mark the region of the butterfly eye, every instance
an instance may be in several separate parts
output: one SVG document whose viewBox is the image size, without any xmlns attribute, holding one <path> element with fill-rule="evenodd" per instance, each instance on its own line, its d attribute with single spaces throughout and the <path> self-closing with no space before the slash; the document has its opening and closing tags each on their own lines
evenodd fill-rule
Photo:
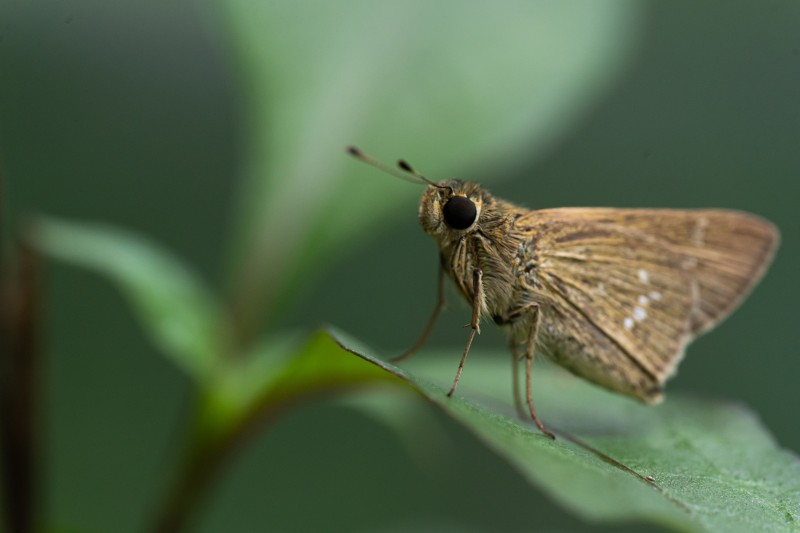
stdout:
<svg viewBox="0 0 800 533">
<path fill-rule="evenodd" d="M 469 199 L 463 196 L 454 196 L 446 202 L 442 210 L 445 222 L 450 228 L 461 230 L 468 228 L 474 223 L 477 215 L 477 209 L 475 203 Z"/>
</svg>

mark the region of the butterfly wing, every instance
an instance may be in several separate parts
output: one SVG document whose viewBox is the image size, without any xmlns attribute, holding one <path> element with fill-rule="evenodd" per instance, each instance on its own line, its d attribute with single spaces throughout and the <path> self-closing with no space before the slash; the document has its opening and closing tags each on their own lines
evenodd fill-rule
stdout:
<svg viewBox="0 0 800 533">
<path fill-rule="evenodd" d="M 730 314 L 750 292 L 762 277 L 773 257 L 779 241 L 779 233 L 773 224 L 753 214 L 728 210 L 683 210 L 639 209 L 627 210 L 588 208 L 549 210 L 565 212 L 561 215 L 595 224 L 614 224 L 655 238 L 669 244 L 672 251 L 683 256 L 682 270 L 686 270 L 697 283 L 699 302 L 692 319 L 692 331 L 698 334 L 709 330 Z"/>
<path fill-rule="evenodd" d="M 761 278 L 773 255 L 778 241 L 777 231 L 770 223 L 750 214 L 719 210 L 637 210 L 566 208 L 530 212 L 516 221 L 516 228 L 535 236 L 530 255 L 536 266 L 531 272 L 540 286 L 538 294 L 547 296 L 551 317 L 544 316 L 544 351 L 573 372 L 604 386 L 649 402 L 660 400 L 662 385 L 674 371 L 688 343 L 697 335 L 709 329 L 727 316 Z"/>
</svg>

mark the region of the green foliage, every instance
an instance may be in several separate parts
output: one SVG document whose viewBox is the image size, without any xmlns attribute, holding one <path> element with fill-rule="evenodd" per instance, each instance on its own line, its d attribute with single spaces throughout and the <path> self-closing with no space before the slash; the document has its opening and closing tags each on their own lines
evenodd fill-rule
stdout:
<svg viewBox="0 0 800 533">
<path fill-rule="evenodd" d="M 557 500 L 561 505 L 592 521 L 647 521 L 682 531 L 800 531 L 800 462 L 796 456 L 780 448 L 752 413 L 740 406 L 677 396 L 657 407 L 644 406 L 592 386 L 553 367 L 537 367 L 535 380 L 538 411 L 551 421 L 550 427 L 564 430 L 641 474 L 654 477 L 653 484 L 604 460 L 596 454 L 562 436 L 554 442 L 542 435 L 529 420 L 520 420 L 512 408 L 509 354 L 473 354 L 454 398 L 445 397 L 455 370 L 454 359 L 420 354 L 408 365 L 412 370 L 401 369 L 373 357 L 338 332 L 332 332 L 340 343 L 364 359 L 403 379 L 428 400 L 454 418 L 517 468 L 527 479 Z"/>
<path fill-rule="evenodd" d="M 129 300 L 148 336 L 160 349 L 189 375 L 201 382 L 209 381 L 228 344 L 229 324 L 213 295 L 191 271 L 166 251 L 130 232 L 104 225 L 75 223 L 62 220 L 39 218 L 34 229 L 34 239 L 37 245 L 51 257 L 90 269 L 106 276 L 117 284 Z"/>
<path fill-rule="evenodd" d="M 800 530 L 800 463 L 795 456 L 781 450 L 748 411 L 738 406 L 675 397 L 656 409 L 639 405 L 547 368 L 537 368 L 536 398 L 540 411 L 589 444 L 655 481 L 653 485 L 563 437 L 553 442 L 539 433 L 531 423 L 512 414 L 508 355 L 488 357 L 477 354 L 471 358 L 456 398 L 444 396 L 454 369 L 453 360 L 419 354 L 406 371 L 377 359 L 341 333 L 319 333 L 303 344 L 291 339 L 267 339 L 247 355 L 225 359 L 216 331 L 221 315 L 205 289 L 169 255 L 138 237 L 105 227 L 42 220 L 37 226 L 36 243 L 52 256 L 101 272 L 119 285 L 137 311 L 148 333 L 181 368 L 195 376 L 202 397 L 190 450 L 198 448 L 198 439 L 224 448 L 254 421 L 270 417 L 307 397 L 366 384 L 386 383 L 413 389 L 478 436 L 487 446 L 511 462 L 526 478 L 567 508 L 593 521 L 647 521 L 688 531 Z M 204 336 L 201 350 L 186 332 Z"/>
<path fill-rule="evenodd" d="M 455 17 L 451 5 L 421 2 L 253 2 L 225 0 L 218 7 L 228 22 L 230 49 L 239 69 L 247 127 L 239 215 L 232 239 L 229 295 L 219 296 L 174 256 L 142 237 L 107 226 L 40 218 L 33 229 L 33 243 L 48 256 L 97 272 L 121 287 L 150 340 L 192 380 L 197 399 L 176 479 L 158 521 L 164 532 L 180 529 L 215 470 L 248 430 L 312 396 L 368 385 L 401 387 L 417 392 L 470 431 L 534 485 L 575 514 L 594 522 L 642 521 L 686 531 L 800 530 L 800 469 L 797 458 L 781 450 L 745 408 L 678 396 L 659 408 L 644 408 L 543 367 L 536 370 L 536 404 L 547 421 L 656 481 L 652 484 L 564 437 L 552 442 L 512 413 L 508 356 L 472 356 L 456 398 L 444 397 L 455 366 L 422 353 L 403 370 L 379 360 L 340 333 L 318 333 L 308 339 L 278 331 L 262 332 L 262 325 L 304 285 L 312 283 L 331 256 L 354 243 L 396 207 L 419 193 L 414 187 L 384 179 L 348 160 L 343 148 L 352 142 L 384 159 L 404 155 L 432 177 L 509 158 L 523 151 L 529 156 L 546 151 L 626 64 L 639 10 L 633 2 L 591 3 L 572 1 L 517 4 L 515 12 L 485 8 L 478 2 L 461 4 Z M 399 431 L 413 432 L 413 419 L 394 417 L 391 403 L 371 411 Z"/>
</svg>

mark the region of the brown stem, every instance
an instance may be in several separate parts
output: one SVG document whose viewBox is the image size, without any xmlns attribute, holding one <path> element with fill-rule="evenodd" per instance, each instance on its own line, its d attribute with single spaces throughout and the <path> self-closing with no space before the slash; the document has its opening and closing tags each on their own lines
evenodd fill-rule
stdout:
<svg viewBox="0 0 800 533">
<path fill-rule="evenodd" d="M 173 485 L 156 519 L 152 532 L 157 533 L 177 533 L 186 529 L 197 507 L 206 496 L 216 477 L 223 469 L 227 460 L 231 458 L 247 436 L 263 426 L 268 419 L 272 419 L 287 407 L 275 404 L 267 405 L 261 401 L 258 406 L 238 424 L 222 434 L 213 435 L 197 428 L 201 423 L 197 423 L 202 415 L 199 403 L 196 410 L 195 425 L 187 440 L 186 455 Z"/>
<path fill-rule="evenodd" d="M 280 388 L 274 389 L 253 404 L 247 413 L 227 430 L 214 432 L 203 429 L 202 399 L 195 406 L 194 426 L 188 437 L 185 459 L 165 502 L 157 516 L 152 531 L 156 533 L 175 533 L 185 530 L 196 509 L 211 487 L 216 477 L 223 469 L 225 464 L 246 441 L 249 437 L 262 430 L 282 414 L 302 403 L 339 391 L 370 384 L 369 380 L 340 381 L 335 378 L 320 377 L 316 380 L 284 390 Z"/>
<path fill-rule="evenodd" d="M 0 258 L 0 444 L 2 451 L 3 492 L 5 508 L 6 530 L 15 533 L 27 533 L 35 530 L 37 513 L 36 490 L 36 477 L 37 427 L 36 421 L 38 394 L 38 333 L 40 318 L 38 257 L 28 248 L 23 246 L 18 248 L 19 254 L 13 258 L 6 254 Z"/>
<path fill-rule="evenodd" d="M 184 530 L 195 506 L 207 490 L 215 473 L 219 469 L 225 454 L 225 448 L 222 441 L 215 443 L 198 436 L 190 439 L 196 442 L 189 442 L 183 465 L 169 494 L 157 518 L 153 528 L 154 533 L 174 533 Z"/>
</svg>

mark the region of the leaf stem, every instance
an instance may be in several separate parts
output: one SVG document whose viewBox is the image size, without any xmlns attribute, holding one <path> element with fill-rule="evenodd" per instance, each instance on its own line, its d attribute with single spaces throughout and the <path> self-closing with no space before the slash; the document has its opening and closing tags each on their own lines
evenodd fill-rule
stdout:
<svg viewBox="0 0 800 533">
<path fill-rule="evenodd" d="M 351 379 L 343 379 L 326 375 L 314 375 L 311 380 L 295 383 L 286 387 L 275 387 L 253 402 L 234 420 L 227 419 L 223 426 L 208 421 L 213 417 L 209 415 L 212 404 L 209 396 L 201 396 L 196 400 L 194 421 L 187 437 L 185 459 L 176 476 L 174 484 L 155 520 L 152 532 L 157 533 L 175 533 L 185 530 L 194 512 L 211 487 L 216 477 L 223 469 L 225 464 L 248 439 L 274 422 L 279 416 L 303 403 L 338 392 L 372 384 L 372 380 L 357 376 Z"/>
<path fill-rule="evenodd" d="M 221 465 L 223 457 L 223 449 L 220 442 L 203 441 L 189 444 L 186 456 L 175 483 L 158 514 L 152 531 L 156 533 L 174 533 L 184 530 L 195 506 L 207 490 L 214 475 Z"/>
</svg>

